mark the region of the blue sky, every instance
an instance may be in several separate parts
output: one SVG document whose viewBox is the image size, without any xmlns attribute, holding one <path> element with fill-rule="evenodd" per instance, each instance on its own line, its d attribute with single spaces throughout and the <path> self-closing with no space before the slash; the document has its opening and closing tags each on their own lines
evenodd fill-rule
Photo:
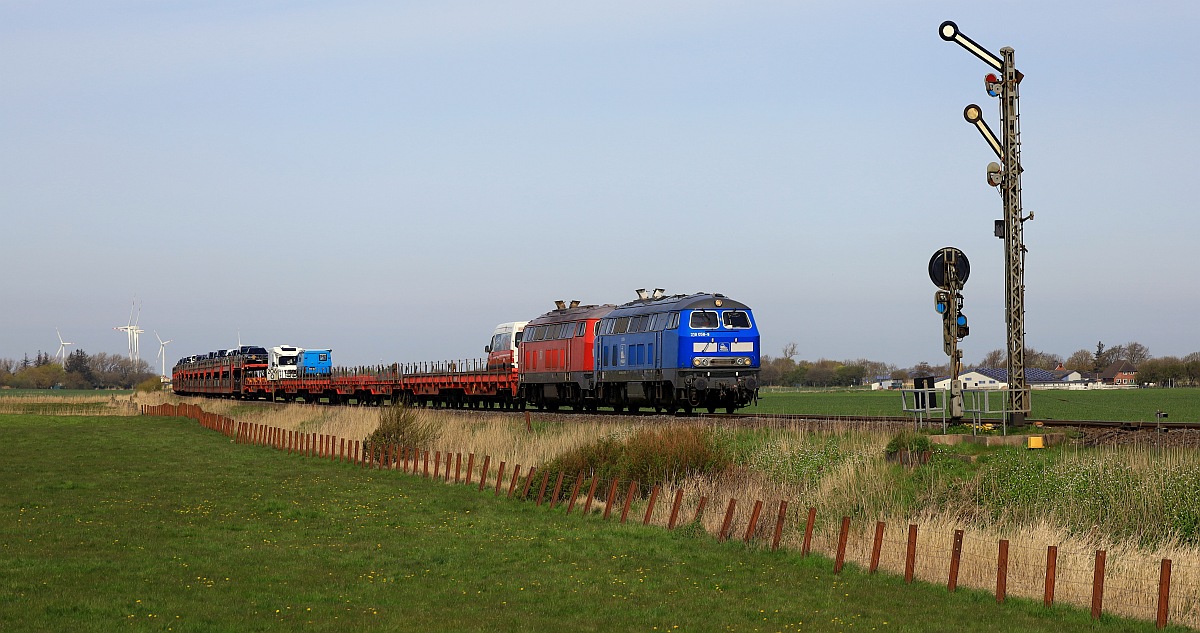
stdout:
<svg viewBox="0 0 1200 633">
<path fill-rule="evenodd" d="M 1194 31 L 1200 26 L 1200 5 L 1192 2 L 1009 2 L 1002 5 L 958 2 L 292 2 L 57 2 L 0 0 L 0 201 L 7 269 L 1 278 L 0 358 L 56 349 L 55 327 L 87 352 L 125 353 L 124 325 L 134 296 L 142 303 L 142 358 L 154 359 L 153 329 L 172 340 L 169 358 L 245 343 L 330 347 L 344 364 L 464 358 L 478 356 L 497 322 L 537 317 L 560 299 L 599 303 L 629 301 L 638 287 L 721 292 L 754 307 L 768 354 L 795 340 L 802 358 L 869 358 L 905 365 L 945 362 L 926 264 L 936 248 L 957 245 L 973 262 L 964 298 L 972 334 L 962 344 L 968 364 L 1004 344 L 1002 242 L 991 235 L 1001 199 L 983 178 L 992 153 L 960 113 L 974 101 L 998 129 L 998 105 L 982 89 L 986 66 L 936 33 L 947 18 L 990 51 L 1012 45 L 1022 72 L 1023 185 L 1027 222 L 1027 345 L 1060 354 L 1138 340 L 1159 356 L 1200 351 L 1199 304 L 1193 251 L 1200 227 L 1193 183 L 1197 143 Z"/>
</svg>

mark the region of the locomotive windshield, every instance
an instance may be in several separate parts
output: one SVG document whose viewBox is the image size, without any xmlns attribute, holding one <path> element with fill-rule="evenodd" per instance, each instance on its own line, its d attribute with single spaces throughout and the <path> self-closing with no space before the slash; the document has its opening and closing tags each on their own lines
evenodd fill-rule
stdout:
<svg viewBox="0 0 1200 633">
<path fill-rule="evenodd" d="M 732 329 L 750 328 L 751 326 L 747 313 L 742 311 L 728 310 L 722 314 L 724 327 Z"/>
<path fill-rule="evenodd" d="M 690 327 L 694 329 L 717 329 L 719 324 L 717 313 L 712 311 L 701 311 L 697 310 L 692 312 L 690 320 Z"/>
</svg>

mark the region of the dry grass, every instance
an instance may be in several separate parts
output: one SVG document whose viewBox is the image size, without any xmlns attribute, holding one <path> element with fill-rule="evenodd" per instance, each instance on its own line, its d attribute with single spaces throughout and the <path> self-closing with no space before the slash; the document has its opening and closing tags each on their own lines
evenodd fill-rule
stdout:
<svg viewBox="0 0 1200 633">
<path fill-rule="evenodd" d="M 750 456 L 754 468 L 734 467 L 718 477 L 695 476 L 661 490 L 650 521 L 667 527 L 677 489 L 684 492 L 677 523 L 685 526 L 695 517 L 701 496 L 708 499 L 698 527 L 715 536 L 721 530 L 730 499 L 736 499 L 729 539 L 743 539 L 756 500 L 764 502 L 752 542 L 754 547 L 769 547 L 781 499 L 789 502 L 781 547 L 801 549 L 808 506 L 819 510 L 811 550 L 831 558 L 836 554 L 840 516 L 855 516 L 848 540 L 846 562 L 868 567 L 876 520 L 887 523 L 879 568 L 895 574 L 904 574 L 907 528 L 910 523 L 919 525 L 915 571 L 917 579 L 940 584 L 947 582 L 954 530 L 963 529 L 965 536 L 958 584 L 994 592 L 999 539 L 1009 539 L 1008 595 L 1042 599 L 1047 545 L 1058 546 L 1056 602 L 1090 606 L 1095 551 L 1107 550 L 1104 612 L 1146 619 L 1154 618 L 1160 559 L 1174 560 L 1170 622 L 1200 628 L 1200 546 L 1169 543 L 1150 548 L 1106 540 L 1096 532 L 1069 531 L 1045 521 L 1000 525 L 980 521 L 979 514 L 948 506 L 920 516 L 897 516 L 895 510 L 902 505 L 892 484 L 895 478 L 883 455 L 889 432 L 810 431 L 804 428 L 782 427 L 768 430 L 767 451 Z M 461 453 L 464 469 L 470 452 L 476 455 L 473 479 L 478 482 L 484 456 L 490 456 L 489 488 L 501 460 L 506 462 L 504 489 L 509 485 L 514 465 L 523 463 L 522 480 L 528 468 L 606 436 L 625 436 L 642 426 L 638 423 L 580 418 L 579 422 L 549 423 L 536 420 L 531 433 L 518 415 L 461 415 L 453 412 L 420 410 L 442 425 L 439 446 L 425 448 L 442 452 L 443 474 L 447 451 Z M 246 407 L 242 402 L 194 400 L 207 411 L 289 430 L 362 439 L 378 426 L 379 408 L 298 405 Z M 1196 453 L 1117 449 L 1086 454 L 1138 474 L 1146 485 L 1165 484 L 1169 473 L 1196 466 Z M 823 442 L 837 442 L 838 457 L 809 477 L 788 479 L 771 473 L 773 460 L 793 459 Z M 642 521 L 648 501 L 640 498 L 633 504 L 629 521 Z M 598 488 L 591 513 L 603 512 L 607 481 Z M 172 399 L 151 393 L 138 399 L 149 404 Z M 616 505 L 618 514 L 628 482 L 621 482 Z M 581 511 L 586 485 L 579 490 L 575 512 Z M 574 482 L 568 476 L 563 489 L 569 491 Z M 531 494 L 535 495 L 541 478 L 535 478 Z"/>
<path fill-rule="evenodd" d="M 0 390 L 0 414 L 29 414 L 67 416 L 124 416 L 137 414 L 137 407 L 132 397 L 126 394 L 118 395 L 101 391 L 84 394 L 61 395 L 23 394 L 19 396 L 7 396 Z"/>
</svg>

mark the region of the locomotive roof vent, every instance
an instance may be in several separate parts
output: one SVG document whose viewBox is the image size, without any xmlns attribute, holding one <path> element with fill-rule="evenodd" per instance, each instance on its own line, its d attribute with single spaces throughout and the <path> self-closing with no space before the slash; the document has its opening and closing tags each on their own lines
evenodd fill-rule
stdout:
<svg viewBox="0 0 1200 633">
<path fill-rule="evenodd" d="M 645 300 L 649 298 L 649 294 L 647 293 L 646 289 L 643 288 L 635 290 L 640 300 Z"/>
<path fill-rule="evenodd" d="M 652 298 L 656 300 L 663 298 L 665 294 L 665 290 L 661 288 L 657 288 L 653 290 Z"/>
<path fill-rule="evenodd" d="M 579 306 L 580 304 L 580 300 L 572 300 L 569 305 L 570 308 L 575 308 Z"/>
<path fill-rule="evenodd" d="M 556 300 L 555 303 L 556 307 L 558 310 L 562 310 L 566 309 L 566 305 L 564 301 L 562 300 Z"/>
</svg>

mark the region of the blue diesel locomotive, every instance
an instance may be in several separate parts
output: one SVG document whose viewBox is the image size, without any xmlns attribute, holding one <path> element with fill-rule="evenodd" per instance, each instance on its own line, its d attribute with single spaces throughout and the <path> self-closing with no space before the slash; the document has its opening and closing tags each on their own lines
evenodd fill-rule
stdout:
<svg viewBox="0 0 1200 633">
<path fill-rule="evenodd" d="M 619 411 L 627 408 L 633 412 L 644 406 L 667 412 L 703 408 L 712 414 L 720 407 L 731 413 L 737 408 L 745 406 L 756 398 L 760 365 L 759 335 L 750 307 L 719 294 L 704 293 L 666 297 L 657 289 L 652 295 L 640 290 L 638 300 L 618 306 L 599 321 L 595 343 L 595 362 L 597 369 L 597 400 Z"/>
</svg>

